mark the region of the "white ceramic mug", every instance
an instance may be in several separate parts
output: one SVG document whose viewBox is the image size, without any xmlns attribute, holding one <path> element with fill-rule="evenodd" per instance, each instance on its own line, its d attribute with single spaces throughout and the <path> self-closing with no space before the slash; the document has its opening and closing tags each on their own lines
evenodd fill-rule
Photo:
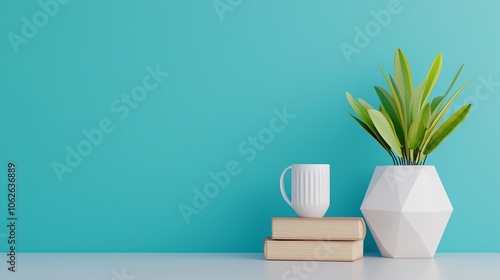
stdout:
<svg viewBox="0 0 500 280">
<path fill-rule="evenodd" d="M 286 202 L 292 207 L 299 217 L 323 217 L 328 209 L 330 202 L 330 164 L 295 164 L 286 168 L 282 173 L 280 179 L 280 186 L 282 195 Z M 291 201 L 287 196 L 284 184 L 284 176 L 289 169 L 291 169 L 292 177 L 291 184 L 292 182 L 292 197 Z"/>
</svg>

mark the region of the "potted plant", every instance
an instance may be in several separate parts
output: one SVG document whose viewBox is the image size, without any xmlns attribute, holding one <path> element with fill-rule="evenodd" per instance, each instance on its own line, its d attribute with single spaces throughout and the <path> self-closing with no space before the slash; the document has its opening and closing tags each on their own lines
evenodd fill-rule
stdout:
<svg viewBox="0 0 500 280">
<path fill-rule="evenodd" d="M 430 99 L 431 92 L 439 76 L 442 63 L 442 54 L 437 54 L 425 78 L 418 86 L 414 87 L 409 64 L 403 51 L 397 48 L 394 61 L 394 76 L 388 76 L 380 66 L 389 90 L 375 86 L 375 91 L 381 103 L 377 110 L 362 99 L 355 100 L 350 94 L 346 92 L 347 100 L 358 116 L 349 115 L 382 146 L 392 159 L 394 166 L 378 166 L 375 170 L 361 207 L 362 212 L 381 252 L 384 257 L 401 258 L 432 258 L 434 255 L 453 209 L 434 166 L 425 166 L 426 159 L 443 141 L 448 135 L 462 123 L 469 113 L 472 104 L 465 105 L 445 120 L 445 116 L 455 98 L 470 82 L 466 83 L 451 94 L 450 93 L 462 70 L 463 64 L 459 69 L 447 90 L 444 94 Z"/>
</svg>

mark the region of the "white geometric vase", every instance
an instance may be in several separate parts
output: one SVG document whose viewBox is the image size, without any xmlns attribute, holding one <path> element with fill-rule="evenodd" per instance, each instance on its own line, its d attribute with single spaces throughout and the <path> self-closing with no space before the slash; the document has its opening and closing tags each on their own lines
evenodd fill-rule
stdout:
<svg viewBox="0 0 500 280">
<path fill-rule="evenodd" d="M 361 210 L 370 229 L 382 256 L 392 258 L 432 258 L 435 253 L 452 212 L 453 208 L 444 189 L 438 174 L 434 166 L 380 166 L 376 168 L 361 206 Z"/>
</svg>

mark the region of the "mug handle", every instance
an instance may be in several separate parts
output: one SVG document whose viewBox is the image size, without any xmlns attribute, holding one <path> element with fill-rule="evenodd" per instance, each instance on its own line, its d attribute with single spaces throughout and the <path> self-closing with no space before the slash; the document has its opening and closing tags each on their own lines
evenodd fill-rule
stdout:
<svg viewBox="0 0 500 280">
<path fill-rule="evenodd" d="M 291 204 L 291 202 L 288 197 L 285 190 L 284 181 L 284 177 L 287 171 L 293 167 L 291 165 L 286 168 L 285 169 L 282 173 L 280 179 L 280 185 L 281 193 L 284 199 L 288 204 L 289 206 L 293 208 Z"/>
</svg>

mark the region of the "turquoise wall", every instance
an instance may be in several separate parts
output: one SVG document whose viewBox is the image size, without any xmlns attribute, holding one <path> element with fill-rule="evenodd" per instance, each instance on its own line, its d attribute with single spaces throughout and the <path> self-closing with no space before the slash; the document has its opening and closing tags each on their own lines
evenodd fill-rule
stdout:
<svg viewBox="0 0 500 280">
<path fill-rule="evenodd" d="M 500 100 L 499 1 L 319 1 L 178 0 L 160 1 L 42 1 L 0 1 L 1 51 L 0 154 L 1 162 L 0 224 L 7 223 L 7 162 L 14 162 L 17 167 L 17 242 L 19 252 L 260 252 L 265 236 L 270 235 L 270 217 L 295 215 L 281 197 L 278 181 L 281 171 L 291 163 L 331 163 L 331 205 L 327 216 L 360 216 L 359 207 L 375 166 L 391 164 L 391 160 L 366 133 L 346 115 L 345 90 L 376 104 L 373 85 L 385 85 L 376 63 L 392 73 L 393 53 L 399 46 L 407 55 L 416 79 L 421 81 L 437 52 L 443 52 L 443 71 L 434 94 L 443 93 L 461 63 L 466 64 L 460 82 L 474 81 L 457 100 L 457 106 L 470 102 L 473 108 L 469 118 L 426 162 L 436 166 L 455 209 L 439 248 L 439 252 L 500 252 L 500 224 L 495 222 L 500 212 L 499 131 L 498 126 Z M 6 251 L 6 226 L 0 228 L 1 250 Z M 378 251 L 370 234 L 366 242 L 366 252 Z M 198 195 L 205 187 L 208 197 Z"/>
</svg>

